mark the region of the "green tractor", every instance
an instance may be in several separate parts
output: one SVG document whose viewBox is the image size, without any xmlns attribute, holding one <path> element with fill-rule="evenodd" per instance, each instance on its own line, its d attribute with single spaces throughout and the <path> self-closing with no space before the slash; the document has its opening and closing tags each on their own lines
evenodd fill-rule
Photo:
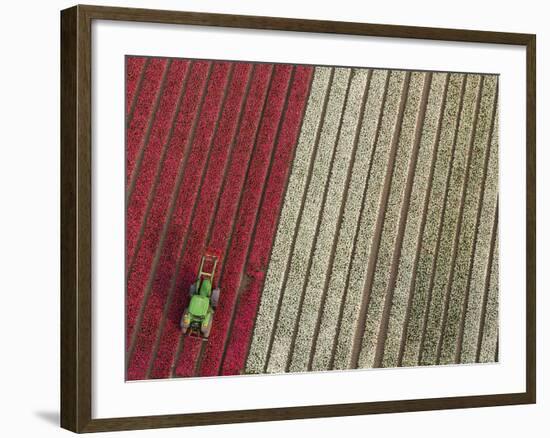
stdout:
<svg viewBox="0 0 550 438">
<path fill-rule="evenodd" d="M 202 257 L 196 282 L 192 283 L 189 290 L 190 300 L 189 305 L 186 309 L 181 319 L 180 325 L 183 333 L 193 336 L 200 337 L 204 340 L 208 340 L 212 326 L 214 312 L 218 304 L 220 289 L 214 287 L 214 278 L 218 261 L 217 256 L 207 254 Z"/>
</svg>

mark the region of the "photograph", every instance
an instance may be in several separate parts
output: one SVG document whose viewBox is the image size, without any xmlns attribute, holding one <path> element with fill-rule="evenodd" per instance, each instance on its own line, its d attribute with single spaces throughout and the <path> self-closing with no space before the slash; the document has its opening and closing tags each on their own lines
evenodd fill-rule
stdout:
<svg viewBox="0 0 550 438">
<path fill-rule="evenodd" d="M 125 55 L 125 126 L 125 338 L 126 380 L 314 372 L 499 362 L 499 75 L 492 72 L 436 71 Z"/>
</svg>

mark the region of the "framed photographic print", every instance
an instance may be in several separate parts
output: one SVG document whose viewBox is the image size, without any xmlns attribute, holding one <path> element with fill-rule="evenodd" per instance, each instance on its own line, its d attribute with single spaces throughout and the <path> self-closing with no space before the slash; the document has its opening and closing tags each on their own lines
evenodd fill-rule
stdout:
<svg viewBox="0 0 550 438">
<path fill-rule="evenodd" d="M 76 6 L 61 12 L 62 209 L 61 426 L 76 432 L 102 431 L 535 403 L 535 35 L 524 34 L 86 6 Z"/>
</svg>

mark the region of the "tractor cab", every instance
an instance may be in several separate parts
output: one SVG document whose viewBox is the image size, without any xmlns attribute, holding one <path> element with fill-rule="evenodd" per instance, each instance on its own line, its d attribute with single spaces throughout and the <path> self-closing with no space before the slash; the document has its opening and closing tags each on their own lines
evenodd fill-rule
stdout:
<svg viewBox="0 0 550 438">
<path fill-rule="evenodd" d="M 211 285 L 210 280 L 207 279 L 203 280 L 198 280 L 196 288 L 199 292 L 192 295 L 190 299 L 189 311 L 192 315 L 204 317 L 208 311 L 210 304 L 210 295 Z"/>
</svg>

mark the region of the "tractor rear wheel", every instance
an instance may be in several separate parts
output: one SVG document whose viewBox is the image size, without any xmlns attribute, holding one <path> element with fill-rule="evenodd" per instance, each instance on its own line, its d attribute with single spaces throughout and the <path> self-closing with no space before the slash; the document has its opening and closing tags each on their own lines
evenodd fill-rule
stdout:
<svg viewBox="0 0 550 438">
<path fill-rule="evenodd" d="M 191 297 L 196 294 L 196 283 L 192 283 L 190 286 L 189 291 L 189 296 Z"/>
<path fill-rule="evenodd" d="M 217 288 L 212 291 L 211 300 L 211 304 L 213 308 L 216 308 L 218 305 L 219 300 L 220 290 L 221 289 Z"/>
<path fill-rule="evenodd" d="M 210 334 L 212 326 L 212 319 L 211 317 L 207 325 L 204 329 L 201 325 L 201 334 L 202 334 L 204 338 L 208 338 Z"/>
<path fill-rule="evenodd" d="M 185 334 L 187 331 L 190 325 L 191 324 L 186 324 L 184 320 L 185 320 L 185 318 L 186 312 L 185 312 L 180 321 L 180 326 L 183 334 Z"/>
</svg>

